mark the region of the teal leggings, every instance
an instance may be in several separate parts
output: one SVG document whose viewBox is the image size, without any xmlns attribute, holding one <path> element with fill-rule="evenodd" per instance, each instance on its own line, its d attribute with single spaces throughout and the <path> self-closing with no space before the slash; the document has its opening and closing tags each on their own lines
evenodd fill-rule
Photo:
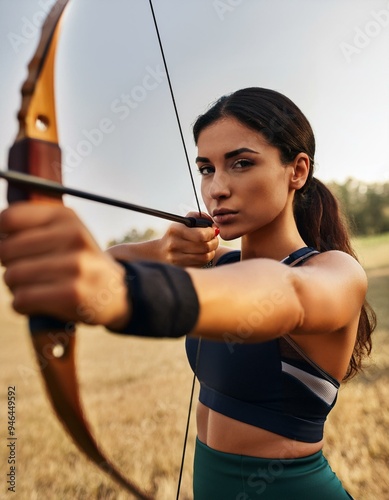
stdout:
<svg viewBox="0 0 389 500">
<path fill-rule="evenodd" d="M 208 447 L 197 439 L 194 464 L 194 500 L 350 500 L 351 496 L 345 491 L 341 483 L 330 467 L 321 451 L 307 457 L 292 459 L 266 459 L 219 452 Z"/>
</svg>

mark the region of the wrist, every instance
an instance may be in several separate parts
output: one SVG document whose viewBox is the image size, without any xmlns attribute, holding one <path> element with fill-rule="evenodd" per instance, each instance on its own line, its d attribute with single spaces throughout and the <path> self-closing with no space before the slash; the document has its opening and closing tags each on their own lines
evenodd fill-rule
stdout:
<svg viewBox="0 0 389 500">
<path fill-rule="evenodd" d="M 131 318 L 132 312 L 132 302 L 128 298 L 128 291 L 126 283 L 126 271 L 120 261 L 114 261 L 119 274 L 115 274 L 115 285 L 111 281 L 110 285 L 112 293 L 115 295 L 114 308 L 110 314 L 110 320 L 105 324 L 106 328 L 114 330 L 121 330 L 127 325 Z"/>
<path fill-rule="evenodd" d="M 185 270 L 171 265 L 145 261 L 136 263 L 120 262 L 125 271 L 125 281 L 127 286 L 128 316 L 123 315 L 118 320 L 106 327 L 117 333 L 131 334 L 140 336 L 155 337 L 170 337 L 175 338 L 188 334 L 196 325 L 199 313 L 199 302 L 190 276 Z"/>
</svg>

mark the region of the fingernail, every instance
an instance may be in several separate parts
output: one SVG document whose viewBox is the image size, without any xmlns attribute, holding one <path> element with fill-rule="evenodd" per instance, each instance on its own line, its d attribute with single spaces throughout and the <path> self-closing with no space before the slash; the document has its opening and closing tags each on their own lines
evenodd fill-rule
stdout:
<svg viewBox="0 0 389 500">
<path fill-rule="evenodd" d="M 220 229 L 219 228 L 215 228 L 215 237 L 217 237 L 219 235 L 220 231 Z"/>
</svg>

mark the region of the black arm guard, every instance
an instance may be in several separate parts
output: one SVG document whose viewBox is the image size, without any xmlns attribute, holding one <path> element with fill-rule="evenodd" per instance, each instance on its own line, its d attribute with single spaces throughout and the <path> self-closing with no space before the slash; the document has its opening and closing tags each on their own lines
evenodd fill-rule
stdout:
<svg viewBox="0 0 389 500">
<path fill-rule="evenodd" d="M 199 304 L 196 292 L 189 274 L 181 268 L 175 266 L 148 261 L 133 263 L 119 261 L 126 270 L 126 281 L 129 299 L 132 304 L 132 318 L 123 330 L 110 330 L 117 333 L 130 334 L 147 337 L 179 337 L 188 334 L 194 327 L 197 321 L 199 312 Z"/>
</svg>

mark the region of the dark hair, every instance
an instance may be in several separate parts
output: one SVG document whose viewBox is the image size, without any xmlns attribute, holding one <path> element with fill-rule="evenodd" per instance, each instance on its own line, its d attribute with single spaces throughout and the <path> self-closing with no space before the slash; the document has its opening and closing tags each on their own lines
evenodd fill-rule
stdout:
<svg viewBox="0 0 389 500">
<path fill-rule="evenodd" d="M 275 91 L 262 88 L 246 88 L 222 97 L 207 110 L 205 114 L 198 117 L 193 128 L 196 145 L 201 131 L 209 125 L 224 117 L 233 117 L 243 124 L 261 133 L 270 145 L 277 147 L 280 152 L 281 161 L 286 164 L 291 162 L 300 151 L 306 153 L 310 160 L 310 171 L 305 185 L 295 193 L 294 204 L 294 215 L 299 232 L 306 244 L 322 252 L 330 250 L 342 250 L 357 259 L 351 245 L 348 225 L 333 194 L 324 184 L 313 176 L 314 166 L 315 144 L 314 133 L 308 120 L 298 107 L 287 97 Z M 371 334 L 376 325 L 375 313 L 366 301 L 361 311 L 356 342 L 347 372 L 344 380 L 349 379 L 362 369 L 363 358 L 370 354 L 372 346 Z"/>
</svg>

